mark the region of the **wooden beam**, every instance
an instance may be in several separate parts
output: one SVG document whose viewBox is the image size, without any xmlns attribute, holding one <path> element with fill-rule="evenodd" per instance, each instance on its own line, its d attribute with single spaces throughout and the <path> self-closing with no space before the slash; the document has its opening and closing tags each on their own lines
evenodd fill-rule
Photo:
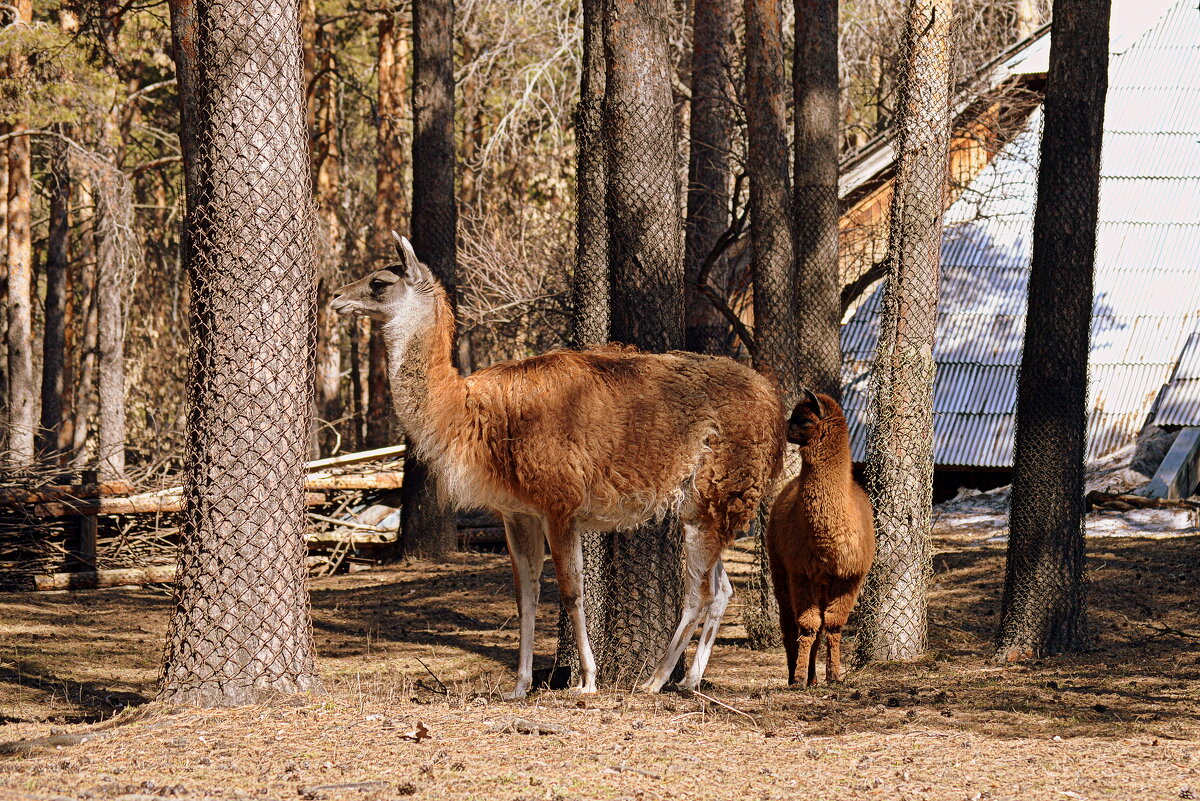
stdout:
<svg viewBox="0 0 1200 801">
<path fill-rule="evenodd" d="M 32 490 L 10 488 L 0 490 L 0 506 L 59 501 L 70 501 L 75 499 L 128 494 L 134 492 L 134 486 L 125 480 L 99 483 L 72 485 L 51 485 Z"/>
<path fill-rule="evenodd" d="M 306 464 L 306 469 L 312 470 L 314 469 L 353 464 L 381 459 L 387 457 L 397 457 L 403 455 L 406 449 L 404 444 L 376 449 L 345 454 L 339 456 L 311 461 Z"/>
<path fill-rule="evenodd" d="M 310 490 L 356 490 L 401 489 L 403 482 L 403 471 L 389 471 L 385 472 L 328 476 L 311 476 L 306 479 L 306 488 Z"/>
<path fill-rule="evenodd" d="M 176 565 L 163 565 L 139 568 L 115 569 L 73 573 L 59 573 L 34 576 L 35 590 L 45 590 L 90 589 L 127 585 L 170 582 L 175 579 Z"/>
<path fill-rule="evenodd" d="M 122 515 L 178 512 L 183 508 L 183 496 L 140 495 L 123 498 L 96 498 L 84 499 L 73 502 L 53 502 L 36 504 L 33 508 L 33 515 L 41 517 L 60 517 L 74 515 Z M 310 492 L 306 494 L 306 505 L 323 505 L 327 500 L 322 492 Z"/>
<path fill-rule="evenodd" d="M 1175 499 L 1187 498 L 1194 492 L 1200 479 L 1200 427 L 1188 427 L 1181 430 L 1150 482 L 1138 493 L 1152 498 Z"/>
</svg>

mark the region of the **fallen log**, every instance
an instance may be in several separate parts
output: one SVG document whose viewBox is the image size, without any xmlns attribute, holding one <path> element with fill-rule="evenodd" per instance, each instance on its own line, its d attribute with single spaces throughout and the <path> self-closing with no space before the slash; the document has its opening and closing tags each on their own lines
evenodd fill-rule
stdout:
<svg viewBox="0 0 1200 801">
<path fill-rule="evenodd" d="M 70 501 L 43 503 L 35 504 L 33 508 L 33 516 L 46 517 L 143 514 L 181 512 L 183 507 L 183 496 L 138 495 L 122 498 L 92 498 Z M 326 501 L 324 494 L 319 492 L 308 492 L 305 497 L 308 506 L 323 505 Z"/>
<path fill-rule="evenodd" d="M 69 502 L 84 498 L 118 495 L 126 495 L 135 491 L 133 485 L 125 481 L 110 481 L 112 482 L 72 485 L 51 485 L 31 490 L 14 488 L 0 489 L 0 506 L 31 504 L 60 501 Z"/>
<path fill-rule="evenodd" d="M 36 590 L 92 589 L 117 586 L 172 582 L 175 577 L 176 565 L 162 565 L 137 568 L 113 569 L 73 573 L 59 573 L 33 576 Z"/>
</svg>

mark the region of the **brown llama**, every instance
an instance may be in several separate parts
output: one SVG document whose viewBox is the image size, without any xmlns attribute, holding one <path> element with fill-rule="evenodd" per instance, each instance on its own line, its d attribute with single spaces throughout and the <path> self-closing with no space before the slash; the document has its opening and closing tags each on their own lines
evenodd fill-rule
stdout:
<svg viewBox="0 0 1200 801">
<path fill-rule="evenodd" d="M 784 445 L 783 409 L 777 392 L 768 380 L 732 360 L 682 352 L 654 355 L 614 346 L 578 352 L 561 350 L 460 375 L 450 357 L 456 323 L 444 289 L 403 238 L 397 237 L 400 261 L 341 288 L 330 306 L 339 313 L 364 315 L 382 323 L 395 411 L 416 452 L 430 463 L 445 499 L 459 506 L 491 509 L 503 518 L 516 587 L 521 641 L 514 697 L 523 697 L 532 683 L 534 625 L 546 540 L 556 569 L 562 601 L 571 618 L 580 659 L 580 692 L 595 693 L 596 669 L 584 619 L 580 530 L 627 529 L 674 510 L 683 522 L 683 549 L 686 560 L 684 610 L 659 666 L 642 687 L 654 693 L 665 684 L 696 629 L 701 626 L 699 646 L 683 686 L 698 686 L 732 590 L 719 554 L 751 520 L 778 473 Z"/>
<path fill-rule="evenodd" d="M 849 432 L 841 407 L 830 397 L 804 390 L 804 399 L 795 408 L 787 424 L 787 440 L 800 446 L 802 465 L 799 475 L 786 484 L 773 505 L 767 529 L 766 542 L 773 585 L 779 608 L 780 625 L 787 657 L 789 684 L 796 684 L 797 655 L 804 654 L 808 661 L 807 685 L 816 683 L 816 662 L 820 633 L 824 631 L 827 643 L 826 681 L 841 680 L 840 642 L 842 632 L 876 553 L 872 509 L 865 492 L 852 477 Z"/>
</svg>

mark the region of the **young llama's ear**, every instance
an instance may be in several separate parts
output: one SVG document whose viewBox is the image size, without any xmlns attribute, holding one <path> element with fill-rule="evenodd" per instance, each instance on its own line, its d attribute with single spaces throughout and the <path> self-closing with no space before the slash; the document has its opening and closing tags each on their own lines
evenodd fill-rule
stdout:
<svg viewBox="0 0 1200 801">
<path fill-rule="evenodd" d="M 435 282 L 435 278 L 427 266 L 420 262 L 410 241 L 393 230 L 392 235 L 395 241 L 397 253 L 401 263 L 401 275 L 414 285 L 421 285 Z"/>
</svg>

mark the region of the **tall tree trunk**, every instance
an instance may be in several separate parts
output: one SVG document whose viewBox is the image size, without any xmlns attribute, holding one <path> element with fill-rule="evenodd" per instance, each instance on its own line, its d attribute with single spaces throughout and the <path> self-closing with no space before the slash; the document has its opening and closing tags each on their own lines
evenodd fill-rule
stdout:
<svg viewBox="0 0 1200 801">
<path fill-rule="evenodd" d="M 341 388 L 341 343 L 342 317 L 328 310 L 333 291 L 342 284 L 345 232 L 338 214 L 341 197 L 341 154 L 339 144 L 339 83 L 336 79 L 335 43 L 327 26 L 316 26 L 315 55 L 319 68 L 309 102 L 312 107 L 310 129 L 316 203 L 320 222 L 318 237 L 317 356 L 317 414 L 320 426 L 318 436 L 322 451 L 328 453 L 339 441 L 337 421 L 342 417 Z"/>
<path fill-rule="evenodd" d="M 1102 140 L 1107 82 L 1110 1 L 1056 0 L 1043 125 L 1025 339 L 1018 384 L 1016 433 L 1007 564 L 996 658 L 1007 661 L 1084 648 L 1089 638 L 1086 611 L 1084 516 L 1084 467 L 1087 427 L 1088 365 Z"/>
<path fill-rule="evenodd" d="M 611 338 L 654 353 L 684 345 L 683 272 L 676 135 L 666 27 L 669 10 L 664 0 L 608 0 L 604 36 L 606 80 L 602 119 L 607 185 L 606 197 L 611 297 Z M 584 587 L 606 605 L 603 636 L 593 642 L 601 682 L 623 686 L 657 664 L 679 618 L 681 599 L 681 542 L 678 519 L 672 514 L 665 520 L 607 536 L 601 567 L 589 566 Z"/>
<path fill-rule="evenodd" d="M 66 143 L 56 141 L 51 150 L 48 179 L 50 198 L 48 240 L 46 263 L 46 294 L 44 304 L 43 363 L 41 393 L 41 423 L 39 451 L 48 455 L 58 454 L 64 418 L 64 400 L 69 389 L 64 382 L 68 358 L 65 349 L 66 324 L 69 305 L 69 226 L 71 181 Z"/>
<path fill-rule="evenodd" d="M 840 400 L 842 351 L 840 346 L 841 292 L 838 257 L 839 202 L 838 197 L 839 113 L 838 82 L 838 0 L 795 0 L 796 36 L 793 65 L 795 112 L 794 218 L 795 228 L 798 383 Z"/>
<path fill-rule="evenodd" d="M 898 165 L 892 202 L 889 250 L 891 260 L 881 313 L 879 339 L 871 380 L 871 409 L 874 425 L 868 440 L 867 486 L 875 511 L 877 557 L 863 590 L 858 645 L 860 659 L 911 660 L 925 652 L 927 641 L 927 595 L 930 558 L 933 458 L 933 346 L 936 324 L 942 225 L 947 178 L 950 128 L 951 0 L 910 0 L 906 19 L 904 71 L 900 78 Z"/>
<path fill-rule="evenodd" d="M 608 240 L 605 157 L 601 130 L 603 101 L 605 92 L 604 19 L 606 0 L 583 0 L 583 53 L 579 104 L 576 113 L 576 261 L 572 281 L 572 341 L 575 348 L 603 344 L 608 341 L 610 328 Z"/>
<path fill-rule="evenodd" d="M 125 320 L 124 308 L 125 289 L 130 277 L 129 262 L 134 245 L 129 235 L 133 222 L 132 187 L 124 173 L 113 167 L 96 186 L 96 208 L 95 212 L 97 247 L 98 371 L 98 447 L 97 460 L 101 477 L 105 479 L 124 478 L 126 427 L 124 350 Z"/>
<path fill-rule="evenodd" d="M 606 206 L 607 189 L 604 145 L 601 132 L 605 79 L 604 30 L 606 0 L 583 0 L 583 53 L 579 104 L 576 113 L 576 259 L 572 280 L 572 345 L 577 348 L 601 345 L 609 340 L 610 319 L 609 246 Z M 602 574 L 608 552 L 608 533 L 581 531 L 584 560 L 584 610 L 591 642 L 595 644 L 605 638 L 607 602 Z M 572 674 L 555 679 L 552 684 L 565 686 L 578 682 L 578 658 L 571 620 L 564 606 L 559 614 L 557 663 Z"/>
<path fill-rule="evenodd" d="M 76 261 L 79 265 L 78 318 L 80 322 L 78 336 L 78 367 L 72 402 L 72 415 L 71 466 L 81 468 L 89 463 L 88 440 L 91 430 L 91 423 L 96 407 L 96 369 L 99 324 L 96 281 L 95 226 L 96 219 L 94 211 L 95 202 L 91 182 L 85 175 L 79 182 L 80 235 L 78 239 L 79 251 Z"/>
<path fill-rule="evenodd" d="M 26 123 L 18 122 L 10 128 L 16 136 L 8 142 L 7 251 L 8 277 L 6 297 L 7 305 L 8 419 L 6 442 L 7 458 L 15 465 L 30 464 L 34 459 L 37 395 L 32 349 L 32 258 L 31 235 L 32 218 L 31 149 L 29 136 L 20 134 L 28 130 Z M 8 78 L 19 78 L 27 72 L 26 55 L 19 49 L 9 55 Z M 18 21 L 28 24 L 32 21 L 32 0 L 15 0 L 13 7 Z"/>
<path fill-rule="evenodd" d="M 8 230 L 8 191 L 9 181 L 8 158 L 8 142 L 3 140 L 0 144 L 0 252 L 4 257 L 0 262 L 0 296 L 7 302 L 8 272 L 7 252 Z M 8 374 L 7 343 L 8 317 L 7 313 L 0 313 L 0 347 L 2 355 L 0 359 L 0 425 L 7 426 L 8 413 Z M 7 437 L 0 428 L 0 456 L 3 449 L 7 447 Z M 10 126 L 0 123 L 0 133 L 10 133 Z M 7 68 L 7 64 L 0 59 L 0 76 Z"/>
<path fill-rule="evenodd" d="M 283 0 L 252 0 L 234 5 L 208 0 L 171 0 L 172 31 L 181 102 L 181 135 L 188 207 L 186 260 L 192 281 L 192 354 L 180 567 L 159 696 L 170 703 L 207 706 L 247 704 L 274 694 L 307 691 L 318 687 L 306 586 L 304 458 L 311 420 L 315 287 L 313 240 L 314 229 L 297 4 Z"/>
<path fill-rule="evenodd" d="M 457 220 L 455 189 L 453 38 L 454 0 L 413 0 L 413 50 L 414 58 L 412 163 L 413 167 L 412 242 L 417 254 L 444 284 L 453 303 L 456 293 L 455 269 Z M 406 461 L 402 500 L 402 526 L 400 545 L 404 553 L 436 556 L 453 550 L 456 546 L 455 516 L 441 505 L 437 496 L 436 480 L 426 464 L 410 456 Z"/>
<path fill-rule="evenodd" d="M 731 146 L 734 106 L 729 72 L 733 59 L 734 37 L 734 9 L 732 0 L 696 0 L 693 11 L 693 46 L 691 72 L 690 146 L 685 244 L 686 321 L 685 342 L 688 350 L 725 356 L 730 350 L 729 326 L 718 311 L 700 292 L 697 285 L 701 267 L 730 221 Z M 710 278 L 720 289 L 726 289 L 726 271 L 714 270 Z"/>
<path fill-rule="evenodd" d="M 754 313 L 755 367 L 776 378 L 789 411 L 798 398 L 796 312 L 791 200 L 789 195 L 784 64 L 781 0 L 744 0 L 746 34 L 746 116 L 750 158 L 746 161 L 750 185 L 751 240 Z M 771 587 L 762 539 L 766 521 L 760 518 L 756 531 L 756 572 L 743 616 L 752 647 L 765 648 L 777 644 L 777 607 Z M 793 448 L 787 466 L 789 473 L 798 472 L 797 456 Z"/>
<path fill-rule="evenodd" d="M 375 232 L 381 250 L 391 255 L 392 242 L 390 232 L 398 228 L 407 215 L 404 176 L 403 98 L 407 79 L 407 40 L 399 30 L 397 14 L 389 11 L 384 14 L 379 26 L 378 81 L 378 105 L 379 125 L 377 136 Z M 370 321 L 370 335 L 368 348 L 367 411 L 366 427 L 368 447 L 377 448 L 389 444 L 396 437 L 387 371 L 386 350 L 378 322 Z"/>
</svg>

